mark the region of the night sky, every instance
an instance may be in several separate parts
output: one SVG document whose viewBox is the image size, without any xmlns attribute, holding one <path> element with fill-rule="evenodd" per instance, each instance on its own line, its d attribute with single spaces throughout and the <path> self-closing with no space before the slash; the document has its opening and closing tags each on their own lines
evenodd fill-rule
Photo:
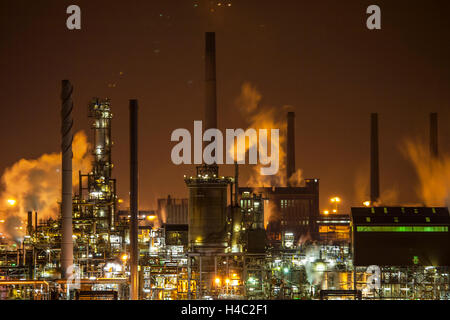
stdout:
<svg viewBox="0 0 450 320">
<path fill-rule="evenodd" d="M 328 198 L 335 195 L 342 196 L 344 207 L 360 203 L 355 191 L 356 181 L 368 181 L 370 112 L 379 112 L 381 190 L 397 190 L 399 203 L 418 201 L 415 191 L 417 181 L 414 169 L 398 148 L 405 138 L 428 139 L 428 118 L 430 112 L 439 112 L 439 148 L 441 153 L 450 152 L 450 40 L 449 1 L 339 1 L 331 0 L 307 1 L 223 0 L 223 4 L 232 3 L 231 7 L 213 5 L 218 1 L 165 0 L 125 1 L 40 1 L 0 0 L 0 105 L 0 172 L 22 158 L 38 158 L 41 154 L 60 151 L 60 87 L 62 79 L 70 79 L 74 86 L 74 131 L 83 130 L 90 134 L 90 121 L 87 117 L 87 105 L 93 96 L 111 98 L 113 113 L 113 159 L 120 197 L 127 200 L 129 182 L 128 99 L 140 99 L 140 203 L 142 209 L 154 209 L 156 197 L 188 197 L 182 175 L 194 173 L 194 166 L 172 164 L 170 134 L 175 128 L 193 128 L 193 120 L 202 120 L 204 103 L 204 31 L 216 31 L 218 110 L 218 128 L 246 128 L 247 124 L 234 106 L 243 82 L 249 82 L 259 89 L 264 105 L 279 107 L 290 104 L 296 113 L 296 167 L 303 169 L 304 177 L 321 179 L 321 209 L 328 207 Z M 380 5 L 382 12 L 382 30 L 371 31 L 366 28 L 366 7 L 371 4 Z M 82 30 L 69 31 L 66 27 L 66 7 L 72 4 L 80 5 L 82 13 Z M 232 174 L 232 167 L 223 166 L 222 174 Z M 249 173 L 249 166 L 244 171 L 242 185 Z"/>
</svg>

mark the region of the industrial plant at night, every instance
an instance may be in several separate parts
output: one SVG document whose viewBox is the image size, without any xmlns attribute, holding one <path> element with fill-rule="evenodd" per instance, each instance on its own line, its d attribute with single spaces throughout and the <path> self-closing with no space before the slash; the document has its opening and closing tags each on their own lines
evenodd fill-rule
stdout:
<svg viewBox="0 0 450 320">
<path fill-rule="evenodd" d="M 2 182 L 0 213 L 0 300 L 386 300 L 450 300 L 450 225 L 448 181 L 440 185 L 449 175 L 445 145 L 438 138 L 448 126 L 447 112 L 422 112 L 428 130 L 419 133 L 426 138 L 425 148 L 415 149 L 415 145 L 407 144 L 403 151 L 411 157 L 422 183 L 423 201 L 396 201 L 388 198 L 382 179 L 385 161 L 390 155 L 379 151 L 387 140 L 382 123 L 392 114 L 360 110 L 364 121 L 338 130 L 348 130 L 347 140 L 356 135 L 367 143 L 350 146 L 355 154 L 361 153 L 369 165 L 363 169 L 367 191 L 363 198 L 340 193 L 339 187 L 353 184 L 350 177 L 341 180 L 324 194 L 322 187 L 330 183 L 318 170 L 304 170 L 302 161 L 320 162 L 325 175 L 339 171 L 338 163 L 352 161 L 333 150 L 320 150 L 321 160 L 312 152 L 320 148 L 315 139 L 328 125 L 309 131 L 304 128 L 301 111 L 290 106 L 254 114 L 259 99 L 250 85 L 244 88 L 251 115 L 233 113 L 232 117 L 243 117 L 250 128 L 279 129 L 279 166 L 276 175 L 261 175 L 259 169 L 268 162 L 251 165 L 239 160 L 249 157 L 253 147 L 265 148 L 274 153 L 273 136 L 269 146 L 252 141 L 249 130 L 244 131 L 245 151 L 238 151 L 239 134 L 233 136 L 233 145 L 222 153 L 232 153 L 233 163 L 198 161 L 180 166 L 170 163 L 167 179 L 142 178 L 145 173 L 167 170 L 151 162 L 155 157 L 170 159 L 165 153 L 152 145 L 153 135 L 142 135 L 151 126 L 143 114 L 146 109 L 158 107 L 139 96 L 139 83 L 129 85 L 138 88 L 127 98 L 128 106 L 119 105 L 114 96 L 94 97 L 87 103 L 77 98 L 81 88 L 76 80 L 60 76 L 59 91 L 46 93 L 59 98 L 59 104 L 52 107 L 57 118 L 44 125 L 57 128 L 59 135 L 51 138 L 61 146 L 58 152 L 33 160 L 23 160 L 5 171 Z M 221 86 L 227 80 L 221 78 L 221 32 L 202 32 L 195 35 L 202 40 L 202 52 L 195 53 L 202 57 L 200 93 L 203 101 L 200 118 L 195 113 L 189 121 L 203 121 L 203 130 L 230 127 L 221 116 L 234 111 L 220 104 Z M 215 10 L 233 10 L 237 1 L 212 2 Z M 80 126 L 91 128 L 87 138 L 73 129 Z M 205 147 L 206 137 L 198 144 L 193 138 L 194 150 Z M 117 127 L 121 127 L 122 146 L 115 140 Z M 170 175 L 174 167 L 183 169 L 184 174 Z M 404 119 L 392 127 L 408 126 L 408 119 Z M 151 117 L 157 117 L 165 111 L 160 107 Z M 150 191 L 142 188 L 143 182 L 152 186 Z M 41 140 L 37 125 L 34 139 Z M 193 1 L 193 9 L 201 5 L 202 1 Z M 168 136 L 164 143 L 175 144 Z M 119 168 L 124 163 L 129 163 L 129 168 Z M 116 110 L 126 110 L 117 117 Z M 176 95 L 169 89 L 166 95 Z M 312 144 L 305 148 L 304 140 Z M 302 158 L 296 156 L 301 148 Z"/>
</svg>

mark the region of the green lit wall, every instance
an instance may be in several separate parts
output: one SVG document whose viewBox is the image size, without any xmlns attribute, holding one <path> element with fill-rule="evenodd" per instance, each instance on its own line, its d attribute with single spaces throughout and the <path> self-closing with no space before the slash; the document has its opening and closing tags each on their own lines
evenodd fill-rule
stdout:
<svg viewBox="0 0 450 320">
<path fill-rule="evenodd" d="M 357 226 L 357 232 L 448 232 L 448 227 L 446 226 Z"/>
</svg>

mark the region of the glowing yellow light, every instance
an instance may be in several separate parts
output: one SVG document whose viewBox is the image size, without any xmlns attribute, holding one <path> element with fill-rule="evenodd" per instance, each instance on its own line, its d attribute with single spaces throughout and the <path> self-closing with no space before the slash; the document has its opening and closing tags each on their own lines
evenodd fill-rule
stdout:
<svg viewBox="0 0 450 320">
<path fill-rule="evenodd" d="M 230 279 L 227 278 L 225 281 L 227 285 L 228 284 L 230 283 Z"/>
<path fill-rule="evenodd" d="M 128 255 L 127 254 L 123 254 L 121 257 L 122 260 L 124 261 L 128 260 Z"/>
<path fill-rule="evenodd" d="M 328 210 L 324 210 L 323 213 L 324 215 L 328 215 L 329 213 L 329 211 Z"/>
<path fill-rule="evenodd" d="M 333 209 L 333 213 L 337 213 L 337 210 L 335 209 Z"/>
<path fill-rule="evenodd" d="M 330 199 L 332 203 L 338 203 L 342 200 L 338 197 L 334 197 Z"/>
<path fill-rule="evenodd" d="M 219 285 L 220 283 L 220 278 L 216 277 L 215 280 L 216 285 Z"/>
<path fill-rule="evenodd" d="M 7 201 L 10 206 L 14 206 L 15 205 L 17 201 L 14 199 L 8 199 Z"/>
<path fill-rule="evenodd" d="M 320 272 L 324 272 L 326 270 L 326 266 L 325 264 L 320 262 L 321 263 L 317 263 L 315 267 L 315 271 Z"/>
<path fill-rule="evenodd" d="M 118 203 L 123 203 L 123 199 L 118 199 Z"/>
<path fill-rule="evenodd" d="M 147 220 L 151 221 L 155 219 L 157 217 L 154 215 L 148 215 L 147 218 Z"/>
<path fill-rule="evenodd" d="M 362 203 L 364 204 L 363 205 L 367 207 L 369 207 L 371 203 L 370 201 L 366 201 Z"/>
</svg>

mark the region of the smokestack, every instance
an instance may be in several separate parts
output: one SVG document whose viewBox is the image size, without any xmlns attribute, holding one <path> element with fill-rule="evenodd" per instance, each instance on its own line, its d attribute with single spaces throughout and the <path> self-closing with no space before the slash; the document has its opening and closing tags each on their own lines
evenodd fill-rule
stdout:
<svg viewBox="0 0 450 320">
<path fill-rule="evenodd" d="M 378 201 L 379 197 L 380 190 L 379 183 L 379 157 L 378 134 L 378 113 L 371 113 L 371 146 L 370 164 L 371 168 L 370 181 L 370 200 L 372 204 Z"/>
<path fill-rule="evenodd" d="M 217 116 L 216 93 L 216 67 L 215 44 L 215 32 L 205 32 L 205 84 L 206 88 L 205 115 L 205 119 L 204 130 L 212 128 L 217 128 Z"/>
<path fill-rule="evenodd" d="M 72 131 L 73 122 L 72 117 L 72 112 L 73 106 L 72 97 L 73 87 L 69 81 L 70 80 L 63 80 L 61 97 L 62 101 L 62 110 L 61 114 L 62 124 L 61 130 L 62 140 L 61 148 L 62 156 L 62 199 L 61 203 L 62 223 L 61 257 L 61 275 L 63 279 L 67 279 L 70 275 L 68 271 L 73 264 L 72 213 L 72 142 L 73 138 Z"/>
<path fill-rule="evenodd" d="M 138 247 L 138 100 L 130 100 L 129 108 L 130 116 L 130 213 L 131 217 L 130 222 L 130 283 L 131 281 L 130 296 L 131 300 L 139 300 L 139 295 L 138 290 L 139 286 L 138 269 L 138 260 L 139 256 Z"/>
<path fill-rule="evenodd" d="M 438 156 L 438 117 L 437 113 L 430 113 L 430 155 L 432 159 L 436 159 Z"/>
<path fill-rule="evenodd" d="M 26 257 L 25 242 L 26 241 L 22 240 L 22 262 L 23 264 L 21 265 L 25 266 L 26 264 Z"/>
<path fill-rule="evenodd" d="M 38 228 L 38 213 L 39 212 L 35 211 L 35 232 L 37 232 Z"/>
<path fill-rule="evenodd" d="M 289 179 L 295 172 L 295 113 L 293 112 L 288 112 L 287 115 L 287 157 L 286 170 L 287 170 L 286 174 L 286 178 L 288 186 L 290 186 Z"/>
<path fill-rule="evenodd" d="M 33 232 L 32 217 L 32 211 L 28 211 L 27 214 L 27 235 L 31 236 Z"/>
<path fill-rule="evenodd" d="M 239 188 L 239 166 L 237 162 L 235 164 L 235 181 L 234 188 L 235 186 L 234 195 L 234 202 L 236 207 L 238 206 L 238 202 Z"/>
</svg>

